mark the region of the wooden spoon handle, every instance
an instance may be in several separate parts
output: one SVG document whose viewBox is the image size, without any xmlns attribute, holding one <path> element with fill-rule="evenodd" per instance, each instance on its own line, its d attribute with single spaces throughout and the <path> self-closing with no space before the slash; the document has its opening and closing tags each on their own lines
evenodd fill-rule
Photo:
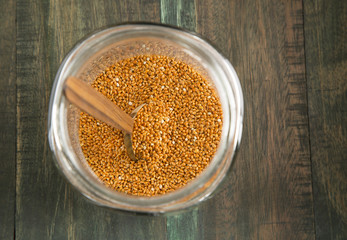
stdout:
<svg viewBox="0 0 347 240">
<path fill-rule="evenodd" d="M 75 77 L 69 77 L 66 81 L 64 87 L 64 92 L 66 97 L 70 102 L 97 119 L 102 121 L 111 126 L 131 134 L 133 129 L 134 121 L 131 116 L 126 113 L 110 100 L 86 83 L 79 79 Z"/>
</svg>

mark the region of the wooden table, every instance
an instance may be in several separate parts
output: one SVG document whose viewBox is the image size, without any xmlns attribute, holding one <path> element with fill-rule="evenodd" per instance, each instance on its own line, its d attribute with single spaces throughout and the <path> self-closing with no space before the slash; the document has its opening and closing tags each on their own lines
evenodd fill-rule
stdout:
<svg viewBox="0 0 347 240">
<path fill-rule="evenodd" d="M 233 0 L 227 1 L 199 0 L 97 1 L 0 0 L 0 157 L 0 239 L 255 239 L 347 239 L 347 30 L 347 1 L 297 0 Z M 142 21 L 171 24 L 195 31 L 211 41 L 231 61 L 241 81 L 245 102 L 245 113 L 242 143 L 230 179 L 219 194 L 210 200 L 184 213 L 156 217 L 127 215 L 93 205 L 72 188 L 58 172 L 53 162 L 47 139 L 47 113 L 50 94 L 55 74 L 64 56 L 79 39 L 98 28 L 129 21 Z"/>
</svg>

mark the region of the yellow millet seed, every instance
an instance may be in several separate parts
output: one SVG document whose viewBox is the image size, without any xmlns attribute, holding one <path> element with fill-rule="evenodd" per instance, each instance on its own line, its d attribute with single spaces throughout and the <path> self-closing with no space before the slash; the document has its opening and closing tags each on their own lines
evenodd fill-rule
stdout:
<svg viewBox="0 0 347 240">
<path fill-rule="evenodd" d="M 221 105 L 218 97 L 214 90 L 204 78 L 187 64 L 170 57 L 155 55 L 141 55 L 120 61 L 108 68 L 94 80 L 92 86 L 128 113 L 141 104 L 146 103 L 136 117 L 132 136 L 134 149 L 138 161 L 133 161 L 127 156 L 122 132 L 109 126 L 86 113 L 82 112 L 80 117 L 79 138 L 83 154 L 94 173 L 109 187 L 117 191 L 140 196 L 153 196 L 167 193 L 181 188 L 199 175 L 208 165 L 216 152 L 221 136 L 223 117 Z"/>
</svg>

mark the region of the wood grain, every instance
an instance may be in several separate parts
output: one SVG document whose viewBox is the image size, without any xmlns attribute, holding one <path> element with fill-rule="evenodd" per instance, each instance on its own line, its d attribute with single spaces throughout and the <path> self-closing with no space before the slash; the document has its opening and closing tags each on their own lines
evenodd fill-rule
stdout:
<svg viewBox="0 0 347 240">
<path fill-rule="evenodd" d="M 301 1 L 273 1 L 269 0 L 255 1 L 224 1 L 198 0 L 196 4 L 197 10 L 197 31 L 214 43 L 231 62 L 239 76 L 243 90 L 245 102 L 245 113 L 243 137 L 240 150 L 230 177 L 223 191 L 200 208 L 200 222 L 204 226 L 203 237 L 207 239 L 315 239 L 312 195 L 306 91 L 303 24 L 303 11 Z"/>
<path fill-rule="evenodd" d="M 346 1 L 300 0 L 246 0 L 242 1 L 234 0 L 156 0 L 124 1 L 120 0 L 88 1 L 0 0 L 0 94 L 0 196 L 0 239 L 225 239 L 347 239 L 347 131 L 346 38 L 347 6 Z M 75 43 L 88 33 L 106 26 L 133 21 L 160 22 L 177 26 L 200 33 L 215 45 L 232 63 L 240 79 L 245 99 L 245 116 L 242 143 L 230 176 L 220 192 L 212 199 L 184 212 L 160 217 L 130 215 L 99 207 L 89 202 L 71 187 L 59 173 L 54 164 L 47 140 L 47 114 L 50 92 L 56 72 L 63 58 Z"/>
<path fill-rule="evenodd" d="M 195 1 L 193 0 L 161 0 L 160 12 L 161 14 L 161 23 L 167 24 L 184 28 L 184 29 L 196 32 L 196 18 Z"/>
<path fill-rule="evenodd" d="M 17 239 L 165 239 L 166 219 L 161 217 L 148 217 L 123 214 L 96 206 L 74 191 L 59 174 L 54 164 L 47 140 L 47 114 L 50 92 L 55 74 L 64 56 L 75 43 L 85 35 L 102 27 L 128 21 L 160 21 L 158 1 L 148 1 L 141 3 L 137 1 L 105 1 L 101 4 L 93 1 L 47 1 L 33 0 L 25 1 L 17 0 L 17 83 L 18 91 L 17 140 L 18 144 L 17 153 L 17 181 L 16 226 L 15 233 Z"/>
<path fill-rule="evenodd" d="M 161 23 L 167 24 L 180 27 L 184 29 L 192 31 L 196 31 L 196 16 L 195 1 L 193 0 L 186 1 L 182 0 L 171 0 L 167 1 L 163 0 L 161 2 Z M 167 239 L 201 239 L 201 231 L 205 226 L 198 225 L 199 219 L 201 217 L 199 214 L 199 207 L 194 207 L 196 208 L 189 209 L 181 213 L 178 213 L 167 217 Z"/>
<path fill-rule="evenodd" d="M 323 1 L 317 0 L 315 1 L 304 1 L 305 17 L 305 40 L 307 75 L 309 110 L 311 153 L 313 177 L 314 205 L 317 239 L 347 239 L 347 79 L 347 33 L 346 29 L 347 15 L 347 1 Z"/>
<path fill-rule="evenodd" d="M 15 158 L 16 146 L 16 124 L 15 120 L 16 116 L 16 89 L 15 85 L 16 71 L 16 39 L 15 16 L 16 2 L 12 0 L 8 1 L 0 0 L 0 70 L 1 74 L 0 79 L 0 154 L 1 158 L 0 163 L 0 239 L 13 239 L 14 229 L 15 195 L 15 174 L 16 162 Z"/>
</svg>

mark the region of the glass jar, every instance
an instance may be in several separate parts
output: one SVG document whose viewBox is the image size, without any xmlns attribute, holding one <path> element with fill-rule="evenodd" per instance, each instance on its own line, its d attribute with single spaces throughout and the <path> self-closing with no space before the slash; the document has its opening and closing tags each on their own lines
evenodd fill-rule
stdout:
<svg viewBox="0 0 347 240">
<path fill-rule="evenodd" d="M 243 98 L 240 84 L 236 73 L 229 61 L 207 42 L 195 34 L 179 29 L 161 25 L 147 24 L 127 24 L 108 28 L 92 34 L 78 43 L 68 54 L 63 61 L 56 75 L 50 98 L 48 126 L 49 143 L 55 157 L 56 165 L 71 184 L 85 196 L 97 204 L 108 207 L 128 211 L 156 214 L 180 210 L 195 205 L 211 196 L 226 177 L 241 139 L 243 116 Z M 213 159 L 205 170 L 197 177 L 182 188 L 163 195 L 151 197 L 141 197 L 124 194 L 106 187 L 93 172 L 84 157 L 79 142 L 78 133 L 80 110 L 67 101 L 63 93 L 63 85 L 68 76 L 75 76 L 90 83 L 108 67 L 120 60 L 134 56 L 147 54 L 153 54 L 170 56 L 182 61 L 191 66 L 208 80 L 215 89 L 220 99 L 223 112 L 223 124 L 220 144 Z"/>
</svg>

